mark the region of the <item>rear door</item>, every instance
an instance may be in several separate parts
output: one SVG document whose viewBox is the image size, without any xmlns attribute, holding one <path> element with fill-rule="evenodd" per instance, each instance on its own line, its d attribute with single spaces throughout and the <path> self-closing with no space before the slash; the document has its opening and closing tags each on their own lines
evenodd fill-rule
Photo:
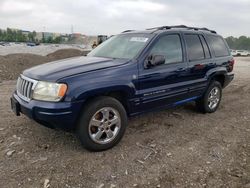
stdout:
<svg viewBox="0 0 250 188">
<path fill-rule="evenodd" d="M 184 33 L 185 44 L 187 53 L 188 69 L 189 88 L 189 93 L 190 97 L 194 97 L 194 96 L 198 97 L 202 95 L 205 90 L 207 86 L 207 80 L 206 75 L 207 71 L 213 67 L 215 67 L 215 63 L 212 57 L 210 49 L 205 38 L 202 34 L 197 33 L 187 32 L 188 33 Z"/>
</svg>

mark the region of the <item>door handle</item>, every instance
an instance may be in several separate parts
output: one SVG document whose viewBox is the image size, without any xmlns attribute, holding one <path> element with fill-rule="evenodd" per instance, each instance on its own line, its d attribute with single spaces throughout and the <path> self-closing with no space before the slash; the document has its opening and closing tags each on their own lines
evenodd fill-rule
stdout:
<svg viewBox="0 0 250 188">
<path fill-rule="evenodd" d="M 216 66 L 216 63 L 210 63 L 207 65 L 211 67 L 214 66 L 212 67 Z"/>
<path fill-rule="evenodd" d="M 182 72 L 186 70 L 185 68 L 179 68 L 175 71 L 178 72 Z"/>
</svg>

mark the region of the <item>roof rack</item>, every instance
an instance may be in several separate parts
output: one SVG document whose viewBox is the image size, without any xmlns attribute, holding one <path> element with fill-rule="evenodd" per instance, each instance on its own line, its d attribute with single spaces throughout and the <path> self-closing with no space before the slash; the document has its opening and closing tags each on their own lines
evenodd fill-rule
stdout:
<svg viewBox="0 0 250 188">
<path fill-rule="evenodd" d="M 126 30 L 121 33 L 124 33 L 133 31 L 135 30 Z"/>
<path fill-rule="evenodd" d="M 166 30 L 174 28 L 187 29 L 199 31 L 198 30 L 208 31 L 212 33 L 215 33 L 216 35 L 216 31 L 212 30 L 210 30 L 207 28 L 190 27 L 183 25 L 177 25 L 175 26 L 164 26 L 152 28 L 146 29 L 149 30 L 154 30 L 153 32 L 160 30 L 164 30 L 164 29 Z"/>
</svg>

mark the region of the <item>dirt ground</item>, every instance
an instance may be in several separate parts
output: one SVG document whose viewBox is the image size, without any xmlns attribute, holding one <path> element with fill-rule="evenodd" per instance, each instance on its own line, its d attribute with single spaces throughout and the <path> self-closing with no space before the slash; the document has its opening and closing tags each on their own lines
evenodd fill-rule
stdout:
<svg viewBox="0 0 250 188">
<path fill-rule="evenodd" d="M 68 58 L 77 56 L 86 55 L 88 51 L 83 51 L 76 49 L 61 49 L 56 51 L 45 56 L 27 53 L 9 54 L 4 56 L 0 56 L 0 82 L 3 80 L 9 80 L 16 79 L 22 71 L 33 66 L 52 61 Z"/>
<path fill-rule="evenodd" d="M 236 78 L 224 91 L 221 105 L 217 112 L 212 114 L 201 114 L 196 112 L 194 104 L 192 103 L 173 109 L 150 113 L 130 119 L 128 128 L 121 143 L 112 149 L 104 152 L 94 153 L 83 149 L 74 134 L 57 130 L 53 130 L 43 127 L 24 116 L 15 117 L 10 108 L 9 99 L 15 87 L 15 80 L 5 80 L 0 83 L 0 180 L 2 188 L 22 187 L 27 188 L 45 187 L 58 188 L 70 187 L 74 188 L 83 187 L 89 188 L 94 187 L 100 188 L 129 187 L 159 187 L 163 188 L 174 187 L 209 187 L 213 188 L 224 187 L 250 188 L 250 58 L 236 58 L 237 62 L 235 68 Z"/>
</svg>

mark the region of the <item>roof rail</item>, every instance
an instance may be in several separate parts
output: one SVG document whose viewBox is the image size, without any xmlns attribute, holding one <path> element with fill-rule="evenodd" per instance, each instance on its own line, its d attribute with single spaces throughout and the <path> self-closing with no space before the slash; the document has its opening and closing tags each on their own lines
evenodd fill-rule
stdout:
<svg viewBox="0 0 250 188">
<path fill-rule="evenodd" d="M 135 30 L 126 30 L 122 32 L 120 33 L 124 33 L 133 31 Z"/>
<path fill-rule="evenodd" d="M 212 33 L 216 33 L 216 31 L 212 30 L 210 30 L 207 28 L 189 27 L 184 25 L 177 25 L 175 26 L 164 26 L 152 28 L 146 29 L 149 30 L 154 30 L 153 32 L 160 30 L 164 30 L 164 29 L 166 30 L 174 28 L 180 28 L 194 30 L 198 31 L 199 30 L 208 31 Z"/>
</svg>

